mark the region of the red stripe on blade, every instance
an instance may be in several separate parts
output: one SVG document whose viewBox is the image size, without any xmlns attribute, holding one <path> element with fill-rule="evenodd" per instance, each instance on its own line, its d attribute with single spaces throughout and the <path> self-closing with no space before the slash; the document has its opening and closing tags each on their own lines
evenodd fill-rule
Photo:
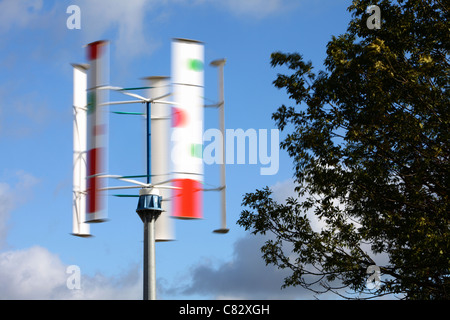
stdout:
<svg viewBox="0 0 450 320">
<path fill-rule="evenodd" d="M 181 189 L 174 189 L 173 206 L 173 216 L 179 218 L 190 219 L 203 218 L 202 209 L 202 184 L 196 180 L 186 179 L 173 179 L 173 186 Z"/>
<path fill-rule="evenodd" d="M 87 180 L 87 213 L 94 213 L 101 210 L 101 202 L 99 198 L 100 194 L 99 190 L 102 186 L 101 178 L 97 177 L 89 177 Z M 87 157 L 88 167 L 88 177 L 96 174 L 101 173 L 101 148 L 95 148 L 88 151 Z"/>
<path fill-rule="evenodd" d="M 88 60 L 92 60 L 96 59 L 102 54 L 102 50 L 101 50 L 106 41 L 95 41 L 95 42 L 88 44 L 87 54 L 88 58 Z"/>
</svg>

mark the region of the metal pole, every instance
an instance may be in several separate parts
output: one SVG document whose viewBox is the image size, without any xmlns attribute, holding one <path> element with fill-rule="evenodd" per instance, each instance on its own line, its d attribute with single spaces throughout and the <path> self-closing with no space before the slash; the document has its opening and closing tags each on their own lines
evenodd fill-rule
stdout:
<svg viewBox="0 0 450 320">
<path fill-rule="evenodd" d="M 144 268 L 143 299 L 146 300 L 156 300 L 156 269 L 155 246 L 155 221 L 157 217 L 154 213 L 145 214 L 144 221 Z"/>
<path fill-rule="evenodd" d="M 143 218 L 144 228 L 144 253 L 143 292 L 143 300 L 156 300 L 156 273 L 155 240 L 155 220 L 157 219 L 158 215 L 154 213 L 146 213 Z M 147 183 L 151 184 L 151 162 L 150 158 L 151 146 L 151 123 L 150 102 L 146 102 L 146 107 L 147 127 L 146 125 L 147 133 Z"/>
</svg>

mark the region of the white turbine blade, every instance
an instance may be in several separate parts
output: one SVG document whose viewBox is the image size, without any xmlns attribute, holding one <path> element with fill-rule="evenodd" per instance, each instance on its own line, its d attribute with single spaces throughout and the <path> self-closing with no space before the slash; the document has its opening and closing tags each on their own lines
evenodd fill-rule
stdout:
<svg viewBox="0 0 450 320">
<path fill-rule="evenodd" d="M 76 236 L 85 237 L 91 236 L 90 231 L 90 225 L 86 223 L 86 174 L 87 166 L 86 159 L 87 139 L 86 135 L 87 129 L 87 94 L 86 90 L 87 86 L 87 76 L 86 72 L 88 65 L 81 65 L 73 64 L 73 153 L 73 205 L 72 209 L 73 221 L 72 234 Z"/>
<path fill-rule="evenodd" d="M 149 185 L 147 184 L 133 179 L 123 178 L 116 178 L 118 179 L 122 181 L 123 181 L 135 184 L 141 186 L 145 187 Z"/>
<path fill-rule="evenodd" d="M 109 187 L 102 188 L 99 190 L 103 191 L 114 190 L 129 189 L 133 189 L 142 188 L 142 186 L 111 186 Z M 146 185 L 145 187 L 150 187 L 150 185 Z"/>
<path fill-rule="evenodd" d="M 129 92 L 123 91 L 119 91 L 123 94 L 134 97 L 141 100 L 145 102 L 148 101 L 150 100 L 148 99 L 143 97 L 137 94 Z"/>
<path fill-rule="evenodd" d="M 107 99 L 108 93 L 103 90 L 108 87 L 109 77 L 109 49 L 107 41 L 97 41 L 87 45 L 87 53 L 90 66 L 88 78 L 87 95 L 88 108 L 87 119 L 87 131 L 88 135 L 87 154 L 87 167 L 89 176 L 87 179 L 87 218 L 88 222 L 99 222 L 106 221 L 107 215 L 107 199 L 101 195 L 100 189 L 104 187 L 104 181 L 94 175 L 103 172 L 107 172 L 107 167 L 108 125 L 109 114 L 107 106 L 100 107 Z"/>
<path fill-rule="evenodd" d="M 161 186 L 165 181 L 170 180 L 170 139 L 171 117 L 171 107 L 166 105 L 172 103 L 161 100 L 170 96 L 170 83 L 168 77 L 160 76 L 145 78 L 146 84 L 149 88 L 145 93 L 149 98 L 150 105 L 151 133 L 151 150 L 150 154 L 151 166 L 151 183 L 153 187 L 157 187 L 163 200 L 161 207 L 163 211 L 155 222 L 155 241 L 168 241 L 175 240 L 175 227 L 173 219 L 171 219 L 172 211 L 172 202 L 170 199 L 172 191 L 166 186 Z"/>
<path fill-rule="evenodd" d="M 96 174 L 94 175 L 88 176 L 88 178 L 94 177 L 101 178 L 112 178 L 117 179 L 123 181 L 132 183 L 142 187 L 145 187 L 149 185 L 147 184 L 133 179 L 127 178 L 126 178 L 123 176 L 119 175 L 101 174 Z"/>
<path fill-rule="evenodd" d="M 204 80 L 204 44 L 198 41 L 185 39 L 173 39 L 171 64 L 173 88 L 173 126 L 171 135 L 172 147 L 171 155 L 174 186 L 182 188 L 174 192 L 173 209 L 173 216 L 178 218 L 193 219 L 203 218 L 202 197 L 203 167 L 202 150 L 203 146 Z M 187 175 L 179 174 L 186 171 Z"/>
<path fill-rule="evenodd" d="M 172 93 L 168 93 L 163 95 L 162 95 L 155 98 L 150 99 L 150 102 L 156 102 L 160 103 L 164 101 L 158 101 L 158 100 L 168 97 L 172 95 Z M 161 86 L 160 88 L 162 88 Z"/>
</svg>

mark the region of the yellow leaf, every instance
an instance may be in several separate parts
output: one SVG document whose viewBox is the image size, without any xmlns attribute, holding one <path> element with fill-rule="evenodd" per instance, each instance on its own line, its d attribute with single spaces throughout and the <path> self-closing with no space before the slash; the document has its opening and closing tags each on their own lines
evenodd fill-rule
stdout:
<svg viewBox="0 0 450 320">
<path fill-rule="evenodd" d="M 419 59 L 419 63 L 425 64 L 427 63 L 431 63 L 433 61 L 430 55 L 425 55 L 427 56 L 421 55 L 420 55 Z"/>
</svg>

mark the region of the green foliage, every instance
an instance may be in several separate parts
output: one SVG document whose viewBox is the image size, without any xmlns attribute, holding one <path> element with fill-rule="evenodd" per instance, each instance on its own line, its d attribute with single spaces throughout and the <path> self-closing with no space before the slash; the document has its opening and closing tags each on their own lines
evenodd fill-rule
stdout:
<svg viewBox="0 0 450 320">
<path fill-rule="evenodd" d="M 288 199 L 285 204 L 275 203 L 268 188 L 244 195 L 243 205 L 250 209 L 243 211 L 237 223 L 256 234 L 275 233 L 275 240 L 268 241 L 262 250 L 266 263 L 293 270 L 292 275 L 285 279 L 284 286 L 302 286 L 316 292 L 332 291 L 341 294 L 339 289 L 347 288 L 357 292 L 366 292 L 367 266 L 375 264 L 374 254 L 383 254 L 388 262 L 381 266 L 381 287 L 370 292 L 373 297 L 396 292 L 409 299 L 450 299 L 450 216 L 448 191 L 450 187 L 449 106 L 450 37 L 449 8 L 446 2 L 418 0 L 378 1 L 358 0 L 349 7 L 353 17 L 346 34 L 335 37 L 327 44 L 326 70 L 314 74 L 311 62 L 305 62 L 300 54 L 275 52 L 271 57 L 272 67 L 285 66 L 293 72 L 288 75 L 279 74 L 274 82 L 275 87 L 285 90 L 296 106 L 281 106 L 272 116 L 280 130 L 292 129 L 281 144 L 293 160 L 298 199 Z M 374 3 L 380 7 L 382 22 L 380 31 L 366 28 L 366 8 Z M 307 214 L 311 211 L 327 225 L 321 230 L 313 230 Z"/>
</svg>

